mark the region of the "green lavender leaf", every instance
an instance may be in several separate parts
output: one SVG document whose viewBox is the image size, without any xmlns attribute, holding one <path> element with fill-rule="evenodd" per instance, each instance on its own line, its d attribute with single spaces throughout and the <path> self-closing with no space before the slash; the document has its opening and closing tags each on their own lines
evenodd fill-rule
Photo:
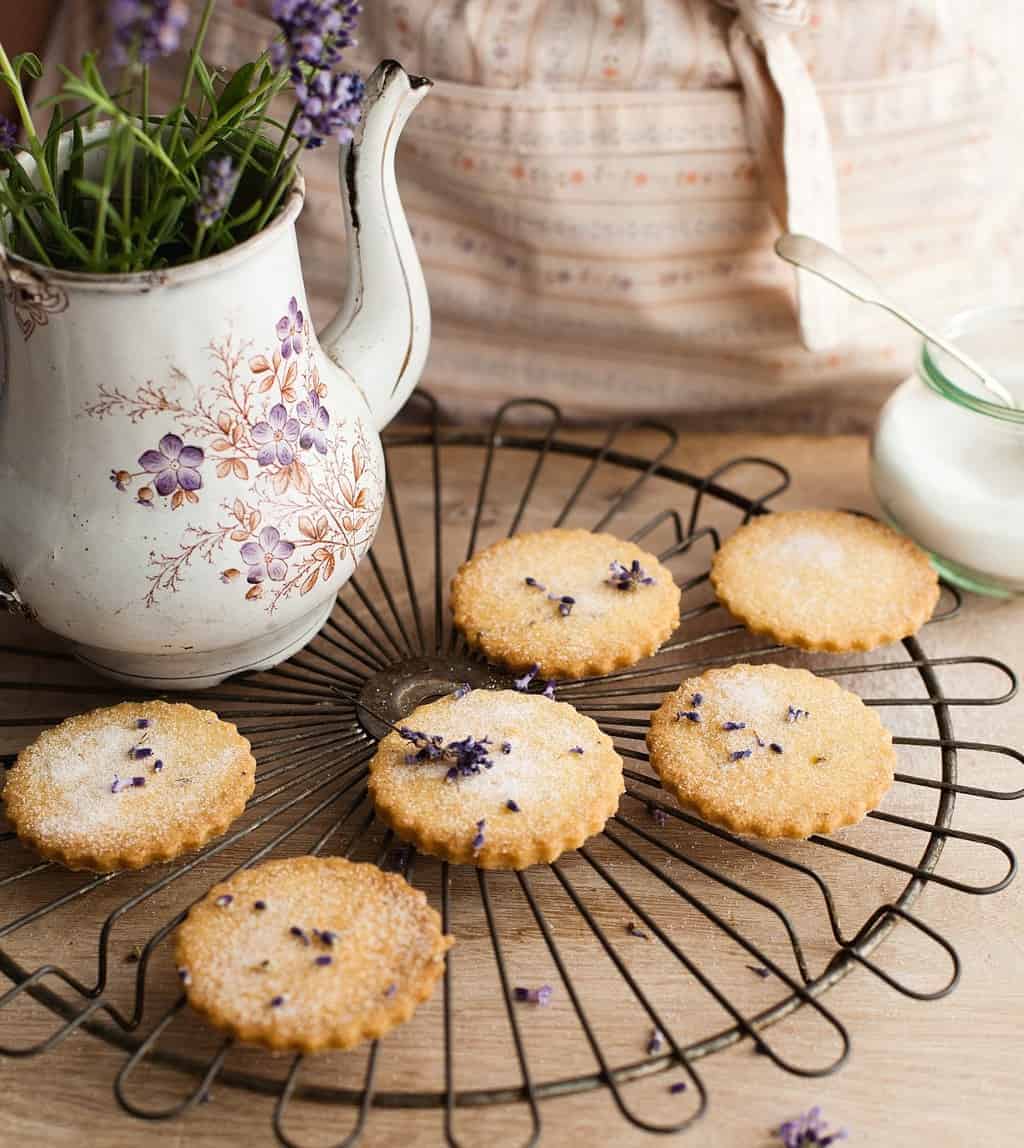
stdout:
<svg viewBox="0 0 1024 1148">
<path fill-rule="evenodd" d="M 249 62 L 238 68 L 221 93 L 215 105 L 217 112 L 221 114 L 231 110 L 247 96 L 252 78 L 256 68 L 255 63 Z"/>
</svg>

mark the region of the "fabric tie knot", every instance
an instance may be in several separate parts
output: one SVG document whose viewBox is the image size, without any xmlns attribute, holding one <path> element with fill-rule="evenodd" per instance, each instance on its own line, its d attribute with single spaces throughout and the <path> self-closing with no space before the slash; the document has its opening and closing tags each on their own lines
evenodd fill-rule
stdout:
<svg viewBox="0 0 1024 1148">
<path fill-rule="evenodd" d="M 807 24 L 809 19 L 809 8 L 806 0 L 717 0 L 720 6 L 737 13 L 745 29 L 754 40 L 761 42 L 773 36 Z"/>
</svg>

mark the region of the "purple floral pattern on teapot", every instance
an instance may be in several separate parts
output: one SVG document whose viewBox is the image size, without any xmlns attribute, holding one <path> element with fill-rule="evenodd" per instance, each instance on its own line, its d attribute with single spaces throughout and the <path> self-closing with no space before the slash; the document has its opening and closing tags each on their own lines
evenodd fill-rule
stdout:
<svg viewBox="0 0 1024 1148">
<path fill-rule="evenodd" d="M 154 606 L 163 595 L 177 592 L 197 562 L 227 563 L 220 572 L 221 583 L 243 586 L 246 600 L 263 602 L 269 612 L 292 595 L 304 595 L 331 579 L 346 558 L 356 564 L 371 544 L 382 507 L 384 487 L 362 420 L 334 420 L 326 403 L 327 389 L 320 379 L 305 317 L 294 296 L 275 327 L 271 350 L 260 354 L 230 334 L 208 346 L 214 382 L 199 399 L 183 374 L 173 369 L 168 384 L 147 381 L 131 392 L 101 383 L 97 399 L 85 406 L 86 415 L 97 418 L 122 417 L 137 425 L 148 419 L 167 419 L 173 426 L 137 458 L 134 468 L 114 467 L 109 471 L 113 487 L 150 512 L 174 512 L 207 498 L 218 498 L 217 484 L 233 480 L 235 497 L 222 499 L 216 525 L 185 522 L 177 549 L 150 555 L 145 605 Z"/>
</svg>

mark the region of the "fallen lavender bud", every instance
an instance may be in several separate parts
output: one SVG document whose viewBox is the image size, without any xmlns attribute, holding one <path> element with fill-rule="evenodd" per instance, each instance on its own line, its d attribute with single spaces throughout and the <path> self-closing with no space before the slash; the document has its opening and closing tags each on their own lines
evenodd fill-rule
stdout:
<svg viewBox="0 0 1024 1148">
<path fill-rule="evenodd" d="M 515 1001 L 533 1004 L 540 1007 L 547 1007 L 551 1000 L 553 993 L 552 987 L 548 985 L 543 985 L 537 988 L 515 987 L 513 991 Z"/>
</svg>

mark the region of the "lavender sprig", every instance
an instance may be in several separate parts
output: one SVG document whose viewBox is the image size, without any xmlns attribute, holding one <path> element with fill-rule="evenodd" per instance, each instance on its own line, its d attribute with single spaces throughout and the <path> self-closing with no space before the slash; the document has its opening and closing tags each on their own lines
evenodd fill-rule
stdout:
<svg viewBox="0 0 1024 1148">
<path fill-rule="evenodd" d="M 663 1033 L 658 1028 L 654 1028 L 651 1032 L 646 1044 L 646 1051 L 648 1055 L 655 1055 L 663 1050 L 665 1043 L 665 1039 Z"/>
<path fill-rule="evenodd" d="M 108 18 L 113 34 L 113 54 L 116 65 L 121 66 L 135 60 L 144 65 L 176 51 L 180 44 L 181 34 L 188 22 L 189 8 L 185 0 L 111 0 L 108 9 Z"/>
<path fill-rule="evenodd" d="M 417 764 L 427 762 L 448 763 L 450 767 L 446 774 L 446 780 L 455 780 L 480 773 L 482 769 L 490 769 L 495 764 L 489 755 L 491 742 L 487 737 L 477 739 L 470 736 L 444 744 L 441 735 L 431 735 L 402 726 L 397 729 L 400 736 L 414 745 L 416 751 L 406 755 L 406 764 Z"/>
<path fill-rule="evenodd" d="M 339 62 L 344 49 L 356 43 L 353 34 L 361 9 L 357 0 L 274 0 L 271 10 L 271 18 L 280 26 L 284 41 L 273 44 L 270 52 L 272 65 L 276 68 L 287 66 L 295 73 L 300 74 L 299 65 L 304 64 L 314 68 L 331 68 Z"/>
<path fill-rule="evenodd" d="M 221 219 L 231 200 L 239 178 L 230 155 L 210 158 L 201 180 L 199 198 L 195 206 L 195 219 L 200 228 L 208 228 Z"/>
<path fill-rule="evenodd" d="M 815 1105 L 806 1113 L 784 1123 L 774 1133 L 782 1142 L 784 1148 L 825 1148 L 848 1137 L 845 1129 L 829 1130 L 826 1123 L 821 1117 L 821 1108 Z"/>
<path fill-rule="evenodd" d="M 634 559 L 628 567 L 616 560 L 610 564 L 610 573 L 607 581 L 618 590 L 627 591 L 636 590 L 638 586 L 655 584 L 655 579 L 646 573 L 638 560 Z"/>
<path fill-rule="evenodd" d="M 361 78 L 354 74 L 337 74 L 322 70 L 317 72 L 307 81 L 299 81 L 294 84 L 299 114 L 293 126 L 293 134 L 309 149 L 318 148 L 327 138 L 344 145 L 353 139 L 353 130 L 361 118 L 361 106 L 366 87 Z"/>
<path fill-rule="evenodd" d="M 0 152 L 13 151 L 17 145 L 18 137 L 18 130 L 16 124 L 5 116 L 0 115 Z"/>
<path fill-rule="evenodd" d="M 677 721 L 686 720 L 695 723 L 702 723 L 702 715 L 696 710 L 690 710 L 688 711 L 677 711 L 675 717 Z"/>
</svg>

